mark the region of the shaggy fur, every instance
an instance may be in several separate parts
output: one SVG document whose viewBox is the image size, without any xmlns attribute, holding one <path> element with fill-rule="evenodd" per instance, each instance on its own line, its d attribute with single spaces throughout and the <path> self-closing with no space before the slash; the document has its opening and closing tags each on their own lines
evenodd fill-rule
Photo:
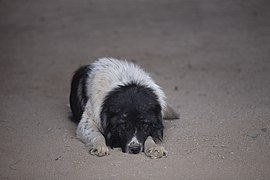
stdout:
<svg viewBox="0 0 270 180">
<path fill-rule="evenodd" d="M 113 147 L 120 147 L 123 152 L 134 154 L 144 151 L 147 156 L 154 158 L 159 158 L 167 155 L 167 151 L 162 146 L 158 146 L 155 141 L 163 139 L 163 128 L 162 117 L 173 118 L 177 118 L 177 114 L 166 104 L 164 91 L 151 79 L 149 75 L 136 65 L 132 63 L 111 58 L 101 58 L 92 64 L 81 67 L 74 74 L 71 85 L 70 104 L 74 120 L 78 122 L 77 137 L 85 143 L 92 155 L 102 156 L 110 154 L 107 146 Z"/>
</svg>

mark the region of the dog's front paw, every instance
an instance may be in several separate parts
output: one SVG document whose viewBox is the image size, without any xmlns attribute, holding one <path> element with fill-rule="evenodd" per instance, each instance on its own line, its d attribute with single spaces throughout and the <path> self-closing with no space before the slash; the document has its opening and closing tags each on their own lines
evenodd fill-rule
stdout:
<svg viewBox="0 0 270 180">
<path fill-rule="evenodd" d="M 100 157 L 109 155 L 109 150 L 107 146 L 102 144 L 95 146 L 90 148 L 89 152 L 91 155 L 98 156 Z"/>
<path fill-rule="evenodd" d="M 168 153 L 163 146 L 153 145 L 155 146 L 150 147 L 146 147 L 145 152 L 146 155 L 151 158 L 154 159 L 165 157 L 167 157 Z"/>
</svg>

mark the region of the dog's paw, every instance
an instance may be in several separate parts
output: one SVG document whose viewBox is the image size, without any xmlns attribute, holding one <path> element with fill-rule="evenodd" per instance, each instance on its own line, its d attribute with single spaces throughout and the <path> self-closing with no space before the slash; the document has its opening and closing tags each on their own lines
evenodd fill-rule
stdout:
<svg viewBox="0 0 270 180">
<path fill-rule="evenodd" d="M 167 152 L 163 146 L 154 145 L 156 146 L 149 147 L 148 146 L 145 150 L 146 157 L 147 156 L 153 159 L 159 159 L 157 158 L 167 157 L 168 153 L 168 150 Z"/>
<path fill-rule="evenodd" d="M 98 145 L 94 147 L 90 148 L 89 152 L 91 155 L 100 157 L 109 155 L 109 150 L 107 146 L 102 144 L 100 145 Z"/>
</svg>

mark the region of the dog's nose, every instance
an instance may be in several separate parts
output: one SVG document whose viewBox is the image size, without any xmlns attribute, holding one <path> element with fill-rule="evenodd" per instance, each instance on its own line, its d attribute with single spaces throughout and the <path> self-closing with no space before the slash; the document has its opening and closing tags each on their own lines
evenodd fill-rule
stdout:
<svg viewBox="0 0 270 180">
<path fill-rule="evenodd" d="M 141 149 L 141 145 L 139 144 L 135 144 L 131 146 L 129 146 L 129 152 L 132 154 L 136 154 L 140 153 Z"/>
</svg>

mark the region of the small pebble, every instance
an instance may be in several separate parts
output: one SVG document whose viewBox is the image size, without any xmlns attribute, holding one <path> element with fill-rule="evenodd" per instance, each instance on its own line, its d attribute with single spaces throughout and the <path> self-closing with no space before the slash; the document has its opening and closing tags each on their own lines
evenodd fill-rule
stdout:
<svg viewBox="0 0 270 180">
<path fill-rule="evenodd" d="M 61 159 L 63 157 L 61 156 L 58 157 L 54 159 L 56 161 Z"/>
<path fill-rule="evenodd" d="M 251 139 L 255 139 L 261 134 L 257 133 L 251 133 L 247 134 L 247 136 L 253 138 Z"/>
<path fill-rule="evenodd" d="M 214 148 L 226 148 L 226 145 L 213 145 Z"/>
</svg>

